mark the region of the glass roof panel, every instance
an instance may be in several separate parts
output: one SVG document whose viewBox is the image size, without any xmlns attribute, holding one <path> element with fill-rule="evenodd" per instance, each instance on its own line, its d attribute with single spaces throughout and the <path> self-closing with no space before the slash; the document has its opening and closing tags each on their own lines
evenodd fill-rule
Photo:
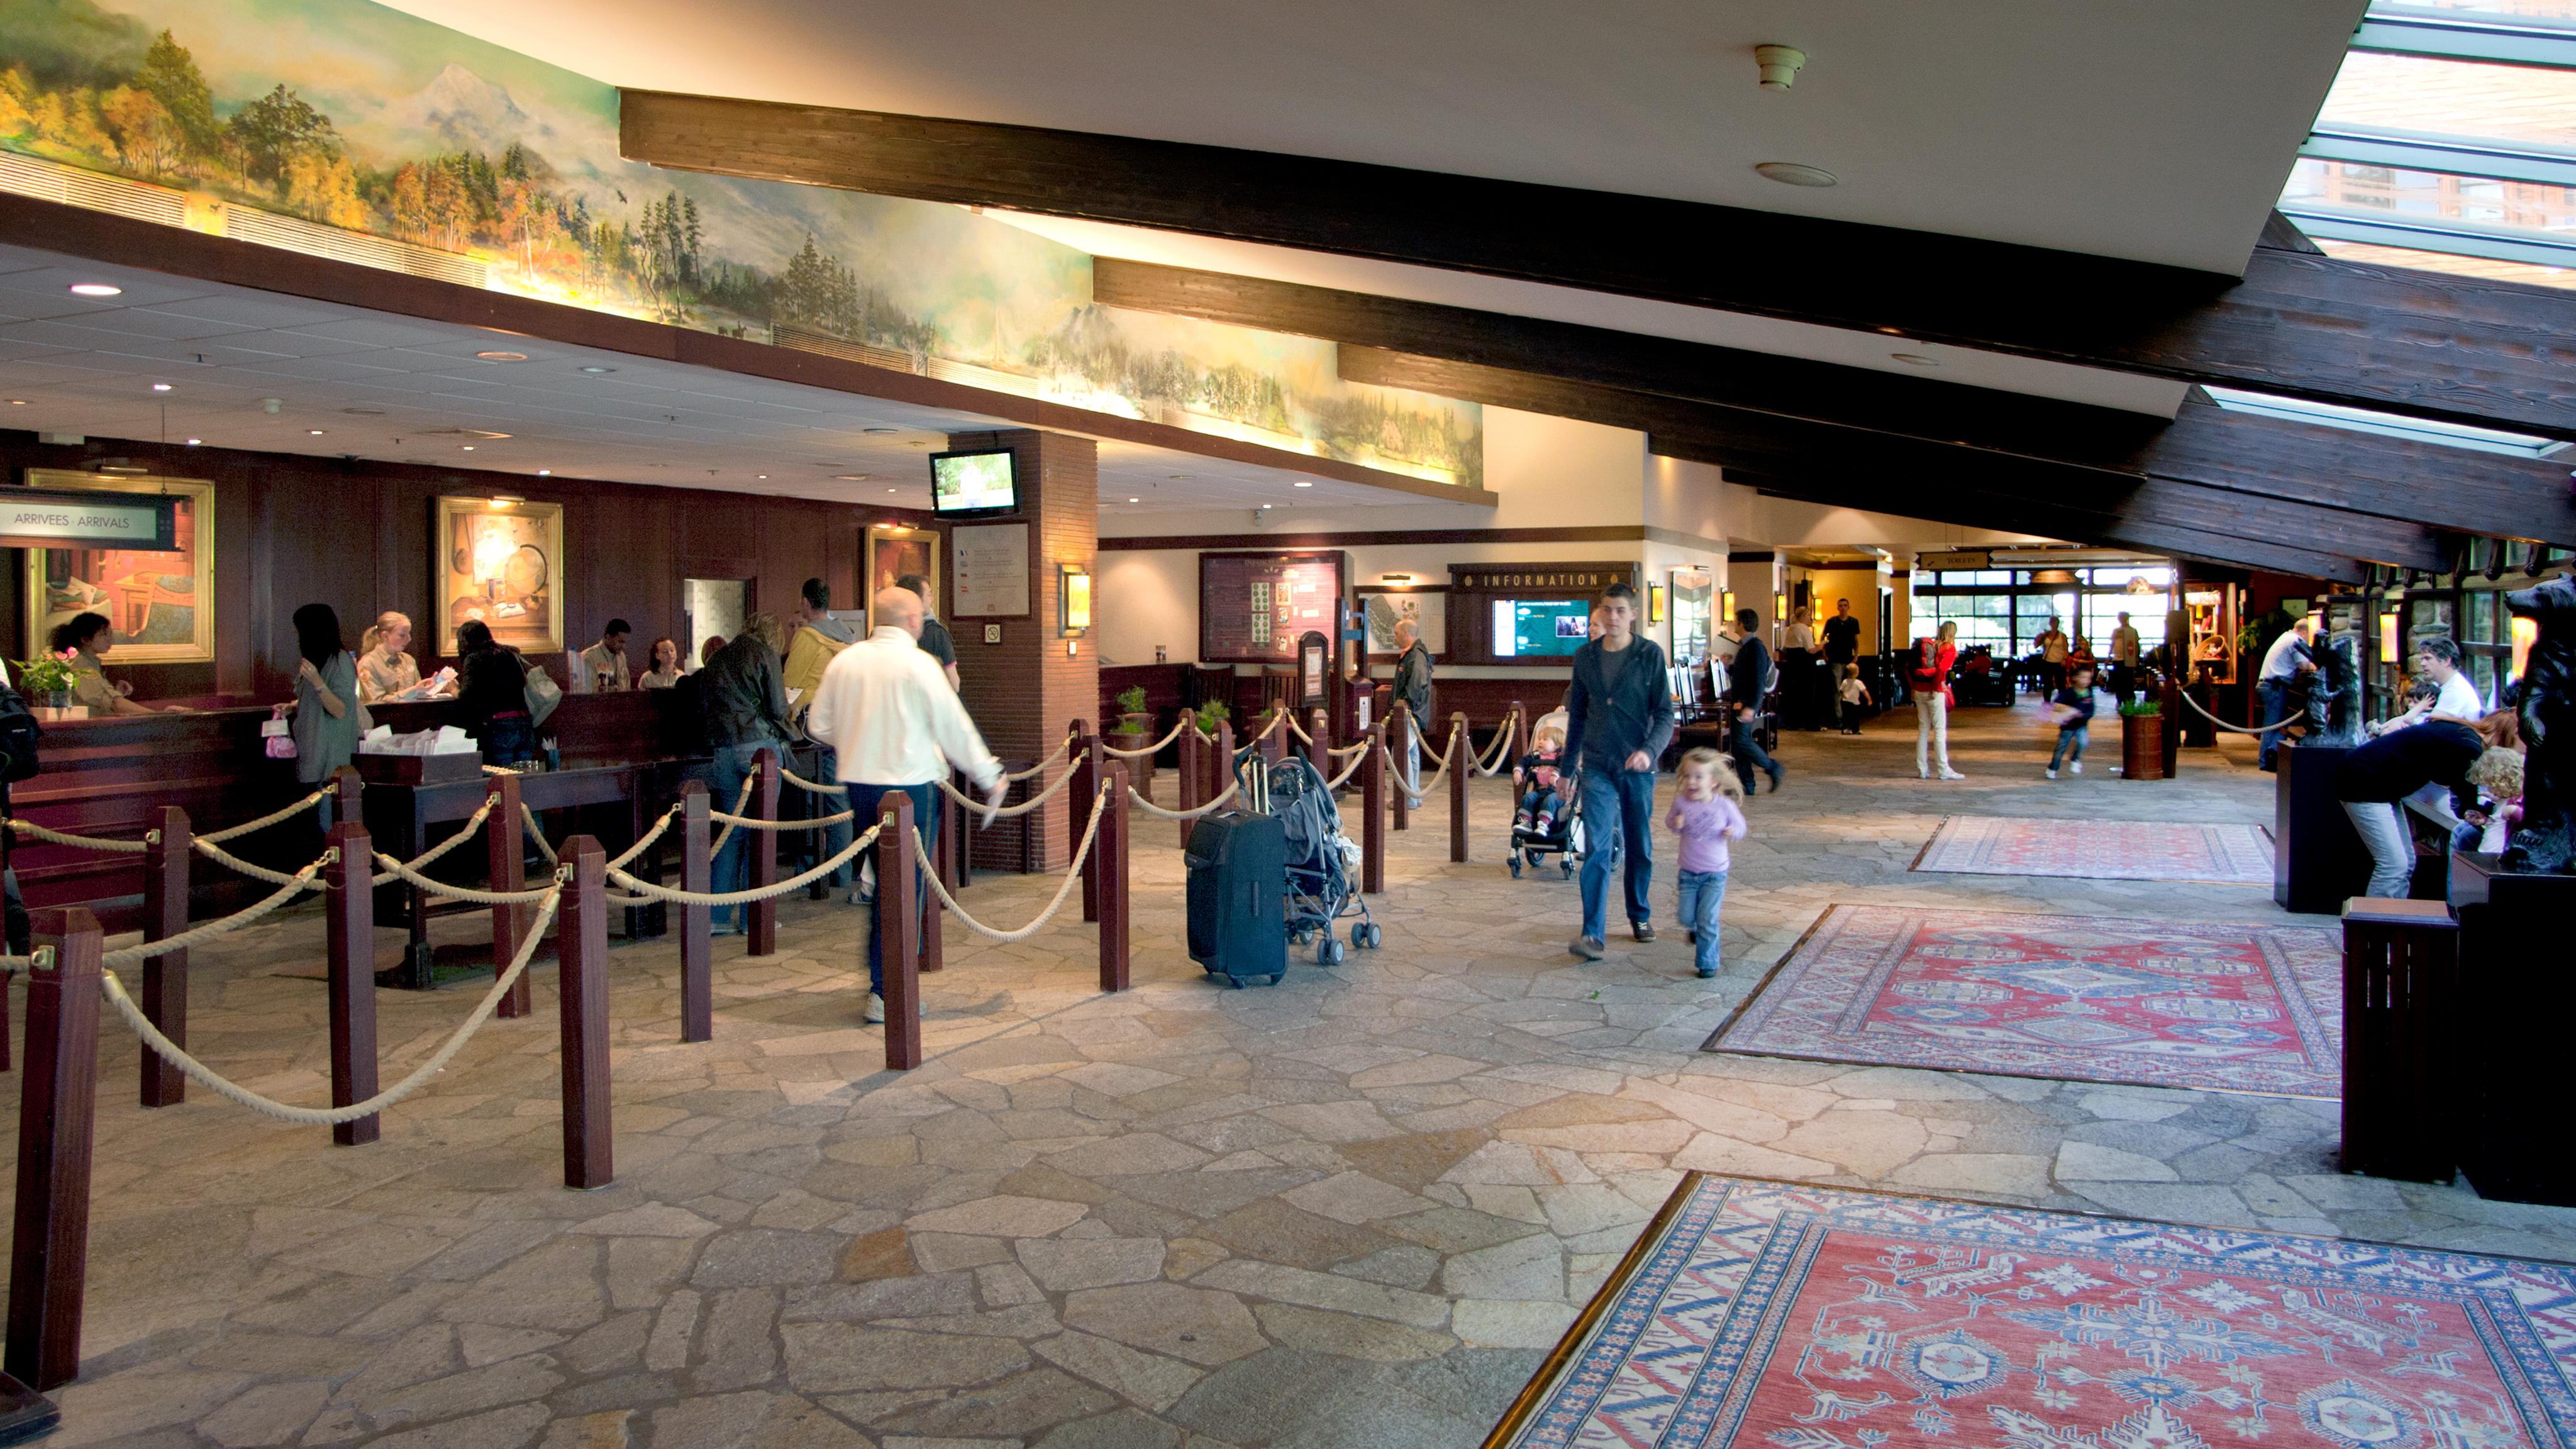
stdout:
<svg viewBox="0 0 2576 1449">
<path fill-rule="evenodd" d="M 2522 284 L 2576 289 L 2576 267 L 2548 266 L 2322 237 L 2313 239 L 2324 252 L 2335 257 L 2368 264 L 2446 273 Z"/>
<path fill-rule="evenodd" d="M 2424 133 L 2473 136 L 2559 147 L 2576 146 L 2576 71 L 2484 64 L 2419 56 L 2354 51 L 2348 54 L 2318 119 L 2321 127 L 2352 125 Z"/>
<path fill-rule="evenodd" d="M 2575 446 L 2547 438 L 2459 424 L 2421 419 L 2303 399 L 2217 387 L 2206 387 L 2207 393 L 2221 408 L 2465 449 L 2535 458 L 2552 457 Z"/>
<path fill-rule="evenodd" d="M 2371 8 L 2374 12 L 2391 9 L 2407 12 L 2440 11 L 2456 11 L 2479 17 L 2576 21 L 2576 0 L 2404 0 L 2393 6 L 2374 3 Z"/>
</svg>

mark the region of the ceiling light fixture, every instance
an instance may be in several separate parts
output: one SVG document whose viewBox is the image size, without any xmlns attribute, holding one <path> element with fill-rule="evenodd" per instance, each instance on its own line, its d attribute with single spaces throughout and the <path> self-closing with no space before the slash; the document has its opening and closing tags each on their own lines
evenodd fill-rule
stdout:
<svg viewBox="0 0 2576 1449">
<path fill-rule="evenodd" d="M 150 383 L 150 390 L 159 393 L 165 393 L 173 390 L 172 385 L 163 382 Z"/>
<path fill-rule="evenodd" d="M 900 490 L 894 487 L 890 487 L 885 491 L 890 494 L 896 493 Z"/>
<path fill-rule="evenodd" d="M 1310 480 L 1296 480 L 1292 486 L 1298 488 L 1310 488 L 1315 485 Z"/>
<path fill-rule="evenodd" d="M 1266 510 L 1272 508 L 1273 504 L 1265 502 L 1258 505 L 1260 509 Z"/>
<path fill-rule="evenodd" d="M 1759 85 L 1763 90 L 1785 92 L 1791 89 L 1798 72 L 1808 59 L 1802 50 L 1786 45 L 1766 44 L 1756 46 L 1754 52 L 1759 70 Z"/>
<path fill-rule="evenodd" d="M 512 351 L 488 350 L 475 353 L 477 359 L 499 363 L 511 363 L 528 361 L 528 354 Z"/>
<path fill-rule="evenodd" d="M 323 436 L 326 430 L 316 428 L 314 429 L 308 429 L 308 435 L 313 436 Z"/>
<path fill-rule="evenodd" d="M 586 374 L 599 375 L 614 373 L 616 369 L 612 367 L 595 365 L 586 365 L 581 367 L 580 371 Z"/>
<path fill-rule="evenodd" d="M 475 445 L 468 444 L 460 446 L 462 451 L 475 451 Z"/>
<path fill-rule="evenodd" d="M 121 295 L 123 289 L 116 285 L 101 283 L 77 283 L 70 286 L 68 290 L 73 294 L 86 297 L 99 298 L 111 297 Z"/>
<path fill-rule="evenodd" d="M 1909 352 L 1897 352 L 1889 354 L 1893 360 L 1915 367 L 1936 367 L 1941 365 L 1939 359 L 1924 354 Z"/>
<path fill-rule="evenodd" d="M 192 437 L 185 440 L 188 446 L 199 446 L 202 440 L 198 438 Z"/>
<path fill-rule="evenodd" d="M 1136 497 L 1131 497 L 1126 500 L 1130 504 L 1137 504 L 1141 502 L 1141 499 Z"/>
<path fill-rule="evenodd" d="M 10 406 L 23 406 L 28 405 L 26 399 L 13 399 L 8 400 Z"/>
<path fill-rule="evenodd" d="M 551 469 L 542 468 L 537 471 L 537 476 L 544 477 L 551 475 Z"/>
<path fill-rule="evenodd" d="M 756 475 L 756 479 L 766 481 L 769 475 L 761 474 L 763 475 Z"/>
<path fill-rule="evenodd" d="M 1834 187 L 1839 179 L 1832 173 L 1821 168 L 1803 163 L 1771 161 L 1756 164 L 1753 169 L 1764 178 L 1789 185 L 1814 188 Z"/>
<path fill-rule="evenodd" d="M 1193 479 L 1195 475 L 1184 473 L 1178 473 L 1167 476 L 1174 481 L 1187 481 Z"/>
<path fill-rule="evenodd" d="M 846 473 L 835 476 L 836 481 L 868 481 L 871 475 L 864 473 Z"/>
<path fill-rule="evenodd" d="M 891 427 L 867 427 L 862 429 L 863 433 L 869 435 L 893 435 L 901 430 Z"/>
</svg>

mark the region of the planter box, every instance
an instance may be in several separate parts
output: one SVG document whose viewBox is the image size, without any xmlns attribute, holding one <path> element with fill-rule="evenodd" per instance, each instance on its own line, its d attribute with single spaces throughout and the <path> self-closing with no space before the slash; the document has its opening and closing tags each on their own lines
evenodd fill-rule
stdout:
<svg viewBox="0 0 2576 1449">
<path fill-rule="evenodd" d="M 31 705 L 30 711 L 34 718 L 41 722 L 56 722 L 88 719 L 90 715 L 89 707 L 82 705 L 54 706 Z"/>
<path fill-rule="evenodd" d="M 2164 723 L 2162 716 L 2121 715 L 2124 778 L 2132 780 L 2159 780 L 2167 778 L 2165 766 Z"/>
</svg>

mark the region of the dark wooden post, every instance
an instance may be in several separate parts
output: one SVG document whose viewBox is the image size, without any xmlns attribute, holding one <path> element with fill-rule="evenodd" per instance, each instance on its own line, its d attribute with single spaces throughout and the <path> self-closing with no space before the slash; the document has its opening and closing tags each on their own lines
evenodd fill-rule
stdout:
<svg viewBox="0 0 2576 1449">
<path fill-rule="evenodd" d="M 1186 717 L 1179 738 L 1179 758 L 1176 772 L 1177 798 L 1175 808 L 1182 811 L 1194 809 L 1202 799 L 1199 789 L 1202 779 L 1202 770 L 1199 763 L 1200 735 L 1193 716 Z M 1185 850 L 1194 820 L 1177 821 L 1180 847 Z"/>
<path fill-rule="evenodd" d="M 1098 866 L 1099 896 L 1099 959 L 1101 991 L 1110 992 L 1127 990 L 1130 978 L 1129 905 L 1129 813 L 1125 765 L 1112 763 L 1107 770 L 1110 793 L 1104 805 L 1093 857 Z"/>
<path fill-rule="evenodd" d="M 1411 802 L 1410 789 L 1414 782 L 1405 778 L 1402 772 L 1403 757 L 1392 755 L 1393 750 L 1405 748 L 1411 743 L 1414 723 L 1407 705 L 1398 700 L 1389 710 L 1385 723 L 1384 736 L 1392 767 L 1397 773 L 1392 792 L 1392 830 L 1408 831 Z"/>
<path fill-rule="evenodd" d="M 682 907 L 680 1004 L 683 1042 L 711 1041 L 711 946 L 713 907 L 686 903 Z M 681 794 L 681 887 L 689 893 L 710 894 L 712 882 L 710 800 L 705 784 L 694 780 L 684 783 Z"/>
<path fill-rule="evenodd" d="M 567 841 L 558 858 L 572 869 L 560 912 L 558 993 L 560 1029 L 562 1130 L 565 1186 L 585 1190 L 608 1186 L 614 1177 L 611 1126 L 608 986 L 606 981 L 607 903 L 605 896 L 605 851 L 593 836 L 579 835 Z"/>
<path fill-rule="evenodd" d="M 1452 757 L 1449 767 L 1450 807 L 1450 854 L 1453 863 L 1465 863 L 1469 858 L 1468 834 L 1469 816 L 1469 784 L 1475 754 L 1467 718 L 1464 713 L 1453 713 L 1450 746 Z"/>
<path fill-rule="evenodd" d="M 1335 777 L 1334 759 L 1330 752 L 1331 744 L 1327 711 L 1320 707 L 1309 710 L 1310 735 L 1308 746 L 1308 760 L 1326 781 Z"/>
<path fill-rule="evenodd" d="M 334 822 L 363 822 L 363 779 L 352 765 L 344 765 L 333 772 L 332 781 L 334 790 L 331 802 Z"/>
<path fill-rule="evenodd" d="M 939 795 L 937 807 L 944 812 L 940 856 L 948 865 L 951 872 L 945 879 L 952 893 L 971 887 L 973 876 L 968 833 L 974 815 L 943 793 Z M 970 783 L 961 775 L 952 773 L 951 783 L 966 789 Z"/>
<path fill-rule="evenodd" d="M 1529 752 L 1532 737 L 1526 708 L 1522 701 L 1515 699 L 1508 704 L 1509 714 L 1505 727 L 1513 738 L 1507 749 L 1504 772 L 1507 778 L 1515 775 L 1519 759 Z"/>
<path fill-rule="evenodd" d="M 1202 800 L 1213 800 L 1223 795 L 1235 777 L 1235 762 L 1236 744 L 1234 730 L 1230 720 L 1219 721 L 1216 742 L 1209 761 L 1210 775 Z"/>
<path fill-rule="evenodd" d="M 330 1025 L 333 1106 L 342 1108 L 375 1096 L 378 1090 L 378 1050 L 374 975 L 372 858 L 370 838 L 363 824 L 345 820 L 329 831 L 328 842 L 339 854 L 324 870 L 326 888 L 327 994 Z M 361 1145 L 379 1140 L 380 1122 L 374 1115 L 333 1125 L 333 1141 L 340 1145 Z"/>
<path fill-rule="evenodd" d="M 497 892 L 517 892 L 527 888 L 519 774 L 491 776 L 487 789 L 494 806 L 486 824 L 490 890 Z M 515 903 L 492 906 L 492 967 L 497 978 L 513 957 L 534 911 L 527 904 Z M 524 973 L 501 1003 L 496 1014 L 504 1018 L 522 1018 L 533 1012 L 530 983 Z"/>
<path fill-rule="evenodd" d="M 780 762 L 776 749 L 765 747 L 755 753 L 755 788 L 749 814 L 764 821 L 777 821 L 781 791 Z M 778 834 L 737 826 L 746 833 L 751 862 L 750 884 L 753 889 L 765 889 L 775 885 L 778 878 Z M 768 897 L 750 905 L 748 955 L 767 956 L 776 952 L 776 897 Z"/>
<path fill-rule="evenodd" d="M 909 792 L 897 790 L 883 796 L 876 847 L 877 889 L 876 929 L 884 976 L 886 1062 L 889 1070 L 910 1070 L 922 1061 L 919 989 L 916 953 L 915 852 L 912 801 Z"/>
<path fill-rule="evenodd" d="M 1386 754 L 1383 748 L 1386 726 L 1384 722 L 1373 724 L 1365 735 L 1362 770 L 1362 893 L 1373 895 L 1383 893 L 1387 803 Z"/>
<path fill-rule="evenodd" d="M 101 928 L 90 911 L 75 907 L 33 912 L 33 942 L 55 947 L 53 965 L 28 971 L 25 1067 L 20 1110 L 14 1228 L 5 1350 L 0 1369 L 41 1393 L 74 1379 L 78 1372 L 85 1283 L 95 1111 L 95 1074 L 103 949 Z"/>
<path fill-rule="evenodd" d="M 1076 718 L 1071 725 L 1073 740 L 1067 763 L 1075 776 L 1068 787 L 1069 839 L 1078 844 L 1094 813 L 1093 802 L 1103 775 L 1099 737 L 1091 733 L 1085 721 Z M 1085 866 L 1082 881 L 1082 908 L 1084 921 L 1098 921 L 1100 868 L 1096 851 Z"/>
<path fill-rule="evenodd" d="M 190 817 L 179 807 L 161 808 L 158 841 L 145 856 L 143 939 L 150 943 L 183 933 L 187 929 L 190 907 L 192 845 Z M 142 1011 L 176 1046 L 187 1045 L 189 992 L 188 951 L 184 948 L 146 959 L 142 973 Z M 177 1104 L 185 1100 L 185 1076 L 148 1046 L 140 1048 L 140 1105 L 148 1109 Z M 5 1066 L 5 1019 L 0 1019 L 0 1066 Z"/>
</svg>

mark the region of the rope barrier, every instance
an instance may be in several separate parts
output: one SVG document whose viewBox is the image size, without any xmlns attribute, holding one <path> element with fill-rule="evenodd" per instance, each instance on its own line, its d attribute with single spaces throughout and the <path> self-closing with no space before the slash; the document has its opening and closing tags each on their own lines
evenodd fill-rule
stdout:
<svg viewBox="0 0 2576 1449">
<path fill-rule="evenodd" d="M 683 807 L 673 806 L 643 835 L 623 853 L 606 861 L 609 866 L 622 867 L 638 857 L 658 840 L 683 813 Z"/>
<path fill-rule="evenodd" d="M 23 819 L 10 819 L 8 826 L 21 835 L 45 842 L 109 853 L 138 854 L 147 852 L 153 843 L 152 839 L 122 840 L 76 835 L 52 830 Z"/>
<path fill-rule="evenodd" d="M 814 794 L 847 796 L 847 786 L 837 785 L 827 786 L 808 781 L 782 768 L 781 774 L 784 781 Z"/>
<path fill-rule="evenodd" d="M 810 831 L 853 820 L 855 810 L 845 810 L 836 814 L 805 820 L 764 820 L 757 817 L 738 816 L 719 812 L 710 812 L 710 818 L 728 825 L 763 831 Z M 622 857 L 616 864 L 625 864 Z"/>
<path fill-rule="evenodd" d="M 1008 932 L 989 927 L 966 912 L 939 880 L 936 870 L 920 872 L 948 909 L 971 930 L 990 939 L 1009 944 L 1027 939 L 1047 924 L 1063 906 L 1078 881 L 1104 815 L 1110 786 L 1104 783 L 1095 796 L 1089 822 L 1077 850 L 1053 898 L 1029 924 Z M 928 859 L 931 851 L 916 825 L 913 832 L 919 858 Z"/>
<path fill-rule="evenodd" d="M 1242 748 L 1248 748 L 1258 744 L 1280 728 L 1282 722 L 1288 718 L 1286 710 L 1272 710 L 1269 721 L 1259 731 L 1243 741 Z"/>
<path fill-rule="evenodd" d="M 1069 731 L 1051 755 L 1026 770 L 1006 773 L 1004 777 L 1005 781 L 1015 781 L 1036 776 L 1068 756 L 1074 737 Z"/>
<path fill-rule="evenodd" d="M 1104 743 L 1102 748 L 1105 754 L 1121 758 L 1139 758 L 1155 754 L 1178 738 L 1184 729 L 1194 727 L 1194 716 L 1185 715 L 1161 741 L 1138 749 L 1128 750 L 1109 747 Z"/>
<path fill-rule="evenodd" d="M 1283 716 L 1287 721 L 1287 726 L 1291 733 L 1302 743 L 1310 746 L 1314 743 L 1312 736 L 1297 724 L 1294 711 L 1284 711 Z"/>
<path fill-rule="evenodd" d="M 1499 773 L 1503 767 L 1520 715 L 1518 711 L 1510 711 L 1497 729 L 1490 760 L 1476 760 L 1471 766 L 1473 773 L 1479 778 L 1490 778 Z"/>
<path fill-rule="evenodd" d="M 733 808 L 733 813 L 739 815 L 747 810 L 748 803 L 756 787 L 758 778 L 756 773 L 745 778 Z M 715 837 L 710 846 L 710 860 L 720 854 L 736 827 L 728 823 Z M 781 769 L 781 773 L 784 778 L 792 780 L 796 778 Z"/>
<path fill-rule="evenodd" d="M 1339 758 L 1360 754 L 1368 747 L 1368 741 L 1362 740 L 1349 745 L 1340 747 L 1328 747 L 1326 753 L 1328 757 Z"/>
<path fill-rule="evenodd" d="M 169 937 L 106 953 L 102 962 L 109 967 L 141 961 L 231 933 L 249 925 L 282 908 L 311 886 L 314 876 L 339 857 L 335 847 L 294 875 L 280 890 L 231 917 L 224 918 Z"/>
<path fill-rule="evenodd" d="M 542 892 L 543 902 L 512 960 L 468 1017 L 435 1054 L 399 1082 L 362 1102 L 328 1109 L 301 1107 L 271 1099 L 224 1078 L 174 1043 L 142 1013 L 112 970 L 102 974 L 103 993 L 119 1016 L 160 1057 L 215 1094 L 275 1119 L 301 1125 L 338 1125 L 374 1115 L 407 1098 L 442 1071 L 475 1033 L 491 1018 L 530 963 L 561 902 L 561 884 Z"/>
<path fill-rule="evenodd" d="M 47 946 L 34 947 L 27 955 L 0 955 L 0 975 L 16 974 L 30 970 L 40 965 L 50 965 L 53 959 L 54 948 Z"/>
<path fill-rule="evenodd" d="M 1350 781 L 1363 767 L 1367 756 L 1363 753 L 1354 753 L 1349 764 L 1340 775 L 1325 782 L 1326 791 L 1337 791 Z"/>
<path fill-rule="evenodd" d="M 2247 734 L 2261 734 L 2285 728 L 2305 720 L 2322 729 L 2324 721 L 2316 716 L 2314 703 L 2310 703 L 2299 712 L 2275 724 L 2261 727 L 2250 727 L 2233 724 L 2219 719 L 2203 707 L 2186 691 L 2179 691 L 2179 697 L 2220 729 Z"/>
<path fill-rule="evenodd" d="M 1073 771 L 1068 769 L 1043 791 L 1015 805 L 991 807 L 991 814 L 994 818 L 1015 816 L 1027 813 L 1037 808 L 1063 789 L 1073 776 Z M 933 782 L 949 796 L 971 809 L 982 811 L 988 808 L 985 802 L 959 792 L 946 778 L 939 778 Z"/>
<path fill-rule="evenodd" d="M 701 893 L 669 888 L 634 877 L 622 870 L 610 869 L 607 875 L 643 899 L 712 907 L 750 903 L 788 894 L 820 879 L 856 858 L 861 852 L 873 844 L 883 827 L 878 825 L 859 836 L 843 851 L 800 875 L 763 889 L 757 888 L 725 893 Z"/>
<path fill-rule="evenodd" d="M 1407 793 L 1408 808 L 1419 808 L 1432 791 L 1441 783 L 1449 769 L 1459 755 L 1460 731 L 1454 720 L 1449 740 L 1440 757 L 1440 767 L 1431 778 Z M 1387 765 L 1390 772 L 1401 776 L 1392 755 L 1387 752 Z M 1428 745 L 1415 727 L 1415 740 L 1418 745 Z"/>
<path fill-rule="evenodd" d="M 327 785 L 298 801 L 266 816 L 220 830 L 206 833 L 195 838 L 217 843 L 252 833 L 289 819 L 315 805 L 321 800 L 336 794 L 336 788 Z"/>
<path fill-rule="evenodd" d="M 523 800 L 519 807 L 525 835 L 531 840 L 550 867 L 559 864 L 557 854 L 543 834 L 541 826 L 528 805 Z"/>
<path fill-rule="evenodd" d="M 299 880 L 298 876 L 261 866 L 235 856 L 209 841 L 191 841 L 193 849 L 217 864 L 245 876 L 274 885 L 286 885 Z M 305 888 L 318 890 L 323 888 L 318 884 L 312 884 Z"/>
<path fill-rule="evenodd" d="M 438 901 L 455 901 L 484 905 L 507 905 L 537 900 L 547 892 L 546 886 L 513 892 L 495 892 L 439 881 L 419 872 L 411 866 L 387 854 L 376 853 L 374 859 L 388 869 L 373 882 L 384 885 L 398 878 L 420 888 Z"/>
<path fill-rule="evenodd" d="M 1168 820 L 1196 820 L 1212 812 L 1235 796 L 1242 786 L 1239 778 L 1218 796 L 1189 811 L 1171 811 L 1163 808 L 1129 786 L 1130 799 L 1141 808 L 1154 815 Z"/>
</svg>

